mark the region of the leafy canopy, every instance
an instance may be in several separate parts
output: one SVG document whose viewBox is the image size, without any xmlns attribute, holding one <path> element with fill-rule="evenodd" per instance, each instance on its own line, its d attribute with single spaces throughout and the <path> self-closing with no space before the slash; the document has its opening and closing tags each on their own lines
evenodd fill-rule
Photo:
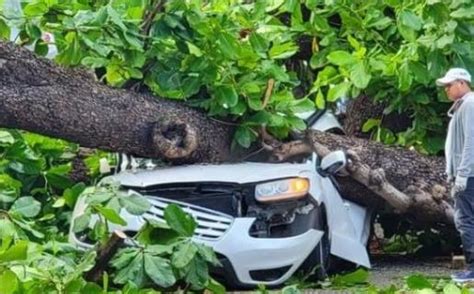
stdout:
<svg viewBox="0 0 474 294">
<path fill-rule="evenodd" d="M 38 54 L 48 54 L 48 46 L 41 36 L 43 32 L 52 32 L 59 53 L 55 59 L 62 64 L 72 66 L 82 65 L 94 69 L 98 78 L 113 86 L 137 88 L 145 86 L 158 96 L 182 100 L 192 105 L 204 108 L 211 115 L 231 120 L 239 125 L 235 138 L 240 145 L 247 146 L 258 137 L 257 130 L 263 125 L 274 137 L 285 138 L 291 129 L 304 129 L 304 122 L 295 114 L 326 106 L 343 98 L 355 98 L 363 93 L 386 104 L 385 114 L 396 111 L 409 113 L 413 119 L 412 127 L 399 134 L 385 132 L 381 135 L 378 127 L 365 129 L 379 132 L 377 139 L 390 143 L 416 147 L 425 153 L 435 153 L 441 149 L 444 131 L 442 115 L 446 109 L 446 97 L 437 95 L 433 82 L 450 66 L 462 66 L 474 70 L 473 13 L 468 1 L 409 0 L 393 1 L 306 0 L 302 1 L 244 1 L 240 0 L 216 1 L 183 0 L 163 1 L 144 0 L 86 1 L 34 0 L 24 4 L 23 15 L 9 15 L 7 10 L 0 18 L 0 32 L 5 38 L 10 35 L 10 28 L 13 24 L 21 30 L 17 42 L 31 45 Z"/>
</svg>

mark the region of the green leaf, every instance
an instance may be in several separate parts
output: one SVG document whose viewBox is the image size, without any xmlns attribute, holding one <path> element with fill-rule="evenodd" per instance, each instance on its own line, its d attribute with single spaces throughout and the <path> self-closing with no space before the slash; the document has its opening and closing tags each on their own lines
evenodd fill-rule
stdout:
<svg viewBox="0 0 474 294">
<path fill-rule="evenodd" d="M 75 204 L 80 194 L 84 191 L 86 187 L 84 183 L 78 183 L 72 187 L 65 190 L 62 195 L 67 205 L 72 208 Z"/>
<path fill-rule="evenodd" d="M 456 286 L 456 285 L 452 283 L 448 283 L 443 289 L 443 294 L 461 294 L 461 289 Z"/>
<path fill-rule="evenodd" d="M 409 69 L 413 76 L 415 80 L 416 81 L 425 85 L 426 85 L 431 81 L 430 76 L 430 74 L 427 69 L 425 65 L 419 62 L 410 62 L 409 65 Z"/>
<path fill-rule="evenodd" d="M 141 228 L 136 237 L 137 241 L 143 244 L 173 244 L 176 240 L 180 238 L 180 236 L 177 232 L 173 230 L 165 223 L 156 221 L 148 220 L 146 224 Z"/>
<path fill-rule="evenodd" d="M 400 20 L 403 25 L 408 27 L 416 31 L 420 30 L 422 27 L 423 23 L 421 19 L 413 12 L 408 10 L 404 10 L 400 15 Z"/>
<path fill-rule="evenodd" d="M 231 35 L 227 33 L 220 33 L 218 36 L 218 40 L 217 44 L 222 54 L 228 58 L 232 59 L 236 59 L 238 58 L 239 50 L 239 45 L 236 39 Z"/>
<path fill-rule="evenodd" d="M 336 101 L 341 98 L 346 97 L 347 92 L 348 93 L 351 84 L 348 82 L 344 82 L 334 86 L 329 89 L 327 99 L 328 97 L 328 101 L 332 102 Z"/>
<path fill-rule="evenodd" d="M 146 277 L 144 265 L 144 252 L 138 252 L 132 260 L 132 261 L 127 264 L 122 268 L 117 271 L 114 279 L 114 283 L 120 284 L 124 284 L 130 281 L 139 287 L 143 287 L 146 281 Z"/>
<path fill-rule="evenodd" d="M 379 119 L 368 119 L 364 124 L 362 128 L 363 133 L 364 132 L 367 132 L 371 130 L 376 127 L 379 127 L 381 123 L 381 120 Z"/>
<path fill-rule="evenodd" d="M 189 52 L 189 53 L 198 57 L 201 57 L 203 54 L 201 50 L 195 45 L 190 42 L 186 42 Z"/>
<path fill-rule="evenodd" d="M 85 189 L 84 195 L 88 197 L 86 197 L 86 202 L 90 204 L 103 204 L 108 201 L 115 196 L 114 192 L 108 190 L 108 189 L 101 187 L 94 187 L 93 186 L 91 190 L 88 190 L 92 187 L 88 187 L 90 188 Z"/>
<path fill-rule="evenodd" d="M 398 87 L 401 91 L 405 91 L 409 90 L 412 83 L 413 76 L 412 75 L 409 70 L 409 67 L 406 63 L 399 67 Z"/>
<path fill-rule="evenodd" d="M 307 129 L 307 126 L 303 119 L 296 117 L 287 117 L 286 119 L 290 127 L 291 128 L 295 130 L 303 130 Z"/>
<path fill-rule="evenodd" d="M 0 289 L 2 294 L 11 294 L 15 293 L 18 288 L 19 284 L 18 278 L 17 277 L 15 273 L 8 269 L 7 269 L 0 274 Z"/>
<path fill-rule="evenodd" d="M 172 263 L 174 267 L 179 268 L 183 268 L 187 266 L 194 258 L 196 254 L 198 251 L 197 245 L 196 245 L 192 242 L 185 242 L 180 244 L 177 248 L 177 250 L 173 253 L 172 258 Z"/>
<path fill-rule="evenodd" d="M 168 260 L 160 257 L 149 255 L 151 254 L 144 254 L 144 264 L 145 272 L 154 283 L 162 287 L 166 288 L 171 286 L 175 284 L 176 280 L 172 269 L 170 264 Z"/>
<path fill-rule="evenodd" d="M 236 131 L 234 136 L 238 144 L 245 148 L 246 148 L 250 147 L 251 143 L 256 139 L 256 135 L 254 133 L 250 128 L 243 126 L 239 126 Z"/>
<path fill-rule="evenodd" d="M 450 13 L 450 16 L 454 18 L 469 19 L 470 19 L 474 18 L 474 9 L 471 7 L 467 8 L 462 8 L 454 11 Z"/>
<path fill-rule="evenodd" d="M 184 212 L 182 208 L 175 204 L 170 204 L 165 208 L 164 215 L 165 219 L 167 223 L 170 227 L 172 229 L 178 233 L 182 236 L 188 237 L 192 237 L 197 226 L 197 224 L 193 217 L 189 214 Z"/>
<path fill-rule="evenodd" d="M 90 223 L 91 217 L 90 213 L 85 213 L 81 215 L 74 220 L 73 229 L 74 233 L 78 233 L 83 231 L 88 228 Z"/>
<path fill-rule="evenodd" d="M 397 26 L 399 32 L 401 36 L 405 39 L 410 42 L 415 42 L 417 37 L 416 31 L 407 26 L 402 24 L 403 23 L 398 23 Z"/>
<path fill-rule="evenodd" d="M 7 146 L 13 144 L 15 140 L 14 141 L 14 137 L 9 133 L 11 132 L 0 130 L 0 146 Z"/>
<path fill-rule="evenodd" d="M 94 208 L 109 221 L 115 224 L 121 225 L 123 226 L 127 225 L 126 221 L 114 210 L 110 208 L 101 206 L 102 205 L 95 205 Z"/>
<path fill-rule="evenodd" d="M 113 267 L 117 269 L 121 269 L 125 267 L 130 264 L 132 260 L 136 257 L 138 253 L 137 248 L 124 248 L 119 250 L 110 263 Z"/>
<path fill-rule="evenodd" d="M 266 60 L 262 62 L 262 70 L 264 75 L 268 75 L 268 78 L 273 78 L 278 81 L 284 82 L 288 82 L 290 79 L 288 74 L 283 67 L 277 64 L 274 61 Z"/>
<path fill-rule="evenodd" d="M 0 240 L 8 237 L 12 237 L 16 235 L 16 231 L 15 226 L 10 220 L 6 219 L 0 219 Z"/>
<path fill-rule="evenodd" d="M 223 285 L 211 278 L 210 278 L 206 286 L 206 289 L 210 292 L 214 294 L 223 294 L 227 293 L 226 290 L 226 289 Z"/>
<path fill-rule="evenodd" d="M 324 93 L 323 95 L 322 91 L 318 91 L 316 96 L 315 103 L 315 104 L 318 109 L 324 109 L 325 107 L 325 102 L 326 104 L 324 97 Z"/>
<path fill-rule="evenodd" d="M 230 85 L 223 85 L 221 86 L 217 86 L 214 90 L 214 95 L 218 102 L 226 108 L 229 108 L 234 106 L 237 105 L 238 101 L 238 95 L 234 87 Z"/>
<path fill-rule="evenodd" d="M 297 285 L 290 285 L 285 287 L 281 290 L 281 294 L 300 294 L 302 293 L 300 289 L 299 289 Z"/>
<path fill-rule="evenodd" d="M 205 261 L 210 263 L 215 266 L 217 266 L 221 265 L 221 264 L 214 251 L 212 247 L 202 244 L 200 244 L 195 246 L 199 247 L 198 248 L 198 253 Z"/>
<path fill-rule="evenodd" d="M 188 267 L 188 268 L 185 279 L 186 281 L 199 289 L 205 287 L 209 278 L 209 273 L 208 268 L 206 263 L 203 259 L 195 257 L 189 262 Z"/>
<path fill-rule="evenodd" d="M 369 276 L 367 270 L 360 268 L 355 271 L 341 276 L 337 275 L 336 276 L 332 281 L 334 285 L 341 286 L 351 286 L 359 284 L 363 284 L 366 283 Z"/>
<path fill-rule="evenodd" d="M 407 278 L 406 282 L 409 289 L 414 290 L 418 290 L 428 288 L 432 288 L 432 285 L 430 281 L 425 277 L 421 275 L 415 274 L 417 275 L 412 275 Z"/>
<path fill-rule="evenodd" d="M 109 17 L 109 20 L 116 25 L 123 31 L 126 32 L 127 30 L 127 28 L 124 23 L 121 16 L 120 16 L 114 8 L 110 5 L 108 5 L 107 8 L 107 13 Z"/>
<path fill-rule="evenodd" d="M 415 102 L 421 104 L 425 105 L 429 104 L 431 100 L 429 96 L 427 94 L 421 93 L 422 94 L 415 95 L 414 98 Z"/>
<path fill-rule="evenodd" d="M 54 187 L 61 189 L 65 189 L 70 187 L 74 184 L 73 183 L 69 176 L 69 172 L 70 172 L 72 168 L 70 164 L 65 164 L 61 165 L 58 165 L 54 166 L 47 171 L 46 171 L 45 175 L 48 181 L 48 183 Z"/>
<path fill-rule="evenodd" d="M 436 47 L 440 49 L 442 49 L 449 45 L 452 45 L 454 41 L 455 37 L 455 35 L 453 34 L 445 34 L 436 41 Z"/>
<path fill-rule="evenodd" d="M 319 89 L 319 87 L 329 85 L 333 80 L 337 79 L 338 73 L 338 72 L 334 67 L 330 66 L 326 66 L 322 71 L 318 73 L 317 79 L 313 85 L 313 87 Z"/>
<path fill-rule="evenodd" d="M 298 52 L 299 47 L 293 42 L 285 42 L 287 43 L 278 44 L 274 44 L 270 50 L 269 53 L 269 57 L 273 59 L 285 59 L 290 57 L 296 53 L 297 52 Z"/>
<path fill-rule="evenodd" d="M 330 53 L 327 57 L 328 61 L 336 65 L 340 66 L 344 66 L 353 64 L 356 62 L 356 58 L 353 55 L 346 51 L 342 51 L 341 50 L 337 51 L 334 51 Z"/>
<path fill-rule="evenodd" d="M 4 20 L 0 18 L 0 39 L 10 40 L 10 35 L 11 33 L 10 28 Z"/>
<path fill-rule="evenodd" d="M 302 98 L 304 99 L 300 99 L 292 100 L 290 110 L 294 113 L 299 113 L 313 111 L 315 110 L 315 106 L 313 102 L 310 99 L 306 98 Z"/>
<path fill-rule="evenodd" d="M 250 35 L 249 41 L 250 41 L 252 47 L 255 51 L 260 57 L 265 58 L 269 46 L 269 42 L 259 34 L 253 31 Z"/>
<path fill-rule="evenodd" d="M 22 216 L 24 217 L 31 218 L 37 216 L 41 210 L 41 203 L 32 197 L 30 196 L 25 196 L 27 197 L 22 197 L 15 201 L 11 208 L 11 211 L 17 213 Z"/>
<path fill-rule="evenodd" d="M 248 105 L 252 110 L 256 110 L 256 111 L 264 109 L 263 108 L 263 104 L 260 97 L 253 97 L 248 99 Z"/>
<path fill-rule="evenodd" d="M 367 69 L 363 62 L 359 62 L 353 66 L 350 73 L 351 80 L 356 87 L 360 89 L 365 89 L 368 85 L 371 79 L 371 76 L 367 70 Z"/>
<path fill-rule="evenodd" d="M 26 27 L 26 31 L 29 37 L 33 40 L 35 40 L 40 38 L 42 34 L 40 29 L 35 25 L 31 24 L 27 24 Z"/>
<path fill-rule="evenodd" d="M 22 241 L 19 241 L 4 252 L 0 254 L 0 263 L 3 262 L 7 262 L 21 260 L 27 260 L 28 241 L 20 240 Z"/>
<path fill-rule="evenodd" d="M 148 200 L 143 196 L 135 194 L 133 194 L 128 196 L 120 197 L 119 200 L 121 204 L 130 214 L 135 215 L 141 215 L 150 209 L 151 206 Z"/>
<path fill-rule="evenodd" d="M 37 17 L 41 16 L 47 12 L 49 11 L 48 7 L 44 2 L 40 1 L 36 1 L 26 5 L 23 10 L 23 14 L 24 13 L 26 17 Z"/>
<path fill-rule="evenodd" d="M 250 117 L 247 121 L 247 122 L 249 125 L 258 126 L 269 123 L 271 116 L 268 112 L 264 111 L 260 111 Z"/>
<path fill-rule="evenodd" d="M 48 44 L 47 44 L 40 39 L 38 39 L 35 44 L 34 51 L 36 54 L 42 56 L 46 56 L 48 53 L 49 49 Z"/>
<path fill-rule="evenodd" d="M 19 196 L 20 188 L 22 187 L 22 183 L 21 182 L 14 179 L 8 175 L 6 174 L 0 174 L 0 202 L 10 203 L 14 201 Z"/>
<path fill-rule="evenodd" d="M 106 67 L 109 62 L 107 59 L 99 57 L 95 57 L 89 56 L 82 59 L 81 64 L 87 67 L 93 68 Z"/>
</svg>

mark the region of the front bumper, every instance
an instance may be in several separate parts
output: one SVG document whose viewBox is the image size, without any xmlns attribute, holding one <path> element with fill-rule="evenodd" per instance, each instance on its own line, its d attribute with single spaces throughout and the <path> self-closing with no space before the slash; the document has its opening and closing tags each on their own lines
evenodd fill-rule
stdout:
<svg viewBox="0 0 474 294">
<path fill-rule="evenodd" d="M 213 247 L 216 252 L 224 256 L 229 260 L 240 283 L 255 285 L 260 284 L 275 285 L 283 283 L 286 280 L 294 273 L 320 241 L 324 232 L 312 229 L 298 236 L 283 238 L 257 238 L 251 237 L 248 233 L 256 218 L 236 218 L 230 228 L 222 238 L 218 240 L 211 241 L 195 240 L 209 246 Z M 281 268 L 290 267 L 282 276 L 275 280 L 257 280 L 251 276 L 251 272 Z"/>
<path fill-rule="evenodd" d="M 127 226 L 123 227 L 111 225 L 110 230 L 118 229 L 124 231 L 138 231 L 145 222 L 145 218 L 163 221 L 163 211 L 167 204 L 176 203 L 195 218 L 198 224 L 193 241 L 205 244 L 213 248 L 215 252 L 227 259 L 231 265 L 235 275 L 234 279 L 241 285 L 256 285 L 260 284 L 277 285 L 287 280 L 299 267 L 317 245 L 325 232 L 312 229 L 295 236 L 280 238 L 258 238 L 250 236 L 249 231 L 257 218 L 251 217 L 234 217 L 216 211 L 185 203 L 162 198 L 153 197 L 149 199 L 152 205 L 150 211 L 141 216 L 135 216 L 128 214 L 124 209 L 120 214 L 127 222 Z M 89 248 L 94 245 L 78 238 L 71 228 L 69 236 L 69 242 L 81 248 Z M 73 220 L 83 213 L 87 205 L 82 197 L 77 203 L 73 213 Z M 278 270 L 279 274 L 270 279 L 252 273 Z"/>
</svg>

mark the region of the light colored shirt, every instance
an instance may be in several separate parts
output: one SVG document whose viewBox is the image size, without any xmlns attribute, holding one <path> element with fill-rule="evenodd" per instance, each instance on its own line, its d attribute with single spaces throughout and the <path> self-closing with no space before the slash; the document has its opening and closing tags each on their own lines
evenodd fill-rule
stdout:
<svg viewBox="0 0 474 294">
<path fill-rule="evenodd" d="M 451 112 L 452 116 L 449 123 L 447 137 L 445 146 L 446 164 L 446 172 L 449 177 L 453 178 L 457 176 L 468 177 L 474 177 L 474 92 L 469 92 L 460 99 L 456 101 L 448 112 L 448 116 Z"/>
</svg>

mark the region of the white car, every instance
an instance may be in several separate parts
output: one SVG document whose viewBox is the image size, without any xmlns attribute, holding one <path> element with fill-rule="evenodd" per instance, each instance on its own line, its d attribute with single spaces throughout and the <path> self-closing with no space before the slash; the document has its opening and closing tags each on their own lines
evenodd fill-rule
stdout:
<svg viewBox="0 0 474 294">
<path fill-rule="evenodd" d="M 180 166 L 154 170 L 127 170 L 111 176 L 126 189 L 146 196 L 152 205 L 151 209 L 141 217 L 128 214 L 124 209 L 121 215 L 127 222 L 127 227 L 111 225 L 109 230 L 138 231 L 147 218 L 162 221 L 164 208 L 170 203 L 178 204 L 195 218 L 198 224 L 194 240 L 212 246 L 224 266 L 217 274 L 221 274 L 227 285 L 234 287 L 251 287 L 259 284 L 278 285 L 284 282 L 300 268 L 309 269 L 316 267 L 319 276 L 324 277 L 330 255 L 336 256 L 359 265 L 371 267 L 366 247 L 372 216 L 366 208 L 342 198 L 332 175 L 345 166 L 345 155 L 339 150 L 321 159 L 315 156 L 301 163 L 251 163 Z M 342 130 L 336 118 L 327 111 L 301 114 L 311 128 L 323 131 Z M 6 0 L 3 9 L 17 18 L 22 13 L 20 0 Z M 83 236 L 74 233 L 71 226 L 69 241 L 83 249 L 93 247 Z M 86 210 L 85 198 L 79 198 L 74 209 L 71 223 Z M 49 49 L 47 57 L 52 59 L 57 53 L 52 34 L 45 33 Z M 13 27 L 11 37 L 12 42 L 16 37 L 19 30 Z"/>
<path fill-rule="evenodd" d="M 120 214 L 127 222 L 126 227 L 114 226 L 110 228 L 126 231 L 138 231 L 148 218 L 164 222 L 163 210 L 170 203 L 175 203 L 194 216 L 198 224 L 194 237 L 195 241 L 212 246 L 224 266 L 217 272 L 229 287 L 247 287 L 261 284 L 278 285 L 284 282 L 300 268 L 308 269 L 318 267 L 319 276 L 324 276 L 328 263 L 328 258 L 332 255 L 369 268 L 370 264 L 366 243 L 369 235 L 371 216 L 366 208 L 342 198 L 332 175 L 342 168 L 346 162 L 345 154 L 341 151 L 335 151 L 321 159 L 315 155 L 301 163 L 254 163 L 178 166 L 152 170 L 122 171 L 110 177 L 119 182 L 123 189 L 146 196 L 151 204 L 150 210 L 141 216 L 130 215 L 125 210 Z M 334 116 L 328 112 L 318 112 L 306 119 L 312 128 L 324 130 L 341 128 Z M 71 228 L 69 241 L 79 247 L 86 248 L 93 246 L 82 236 L 76 235 Z M 80 198 L 75 207 L 72 221 L 83 213 L 86 207 L 84 199 Z"/>
</svg>

